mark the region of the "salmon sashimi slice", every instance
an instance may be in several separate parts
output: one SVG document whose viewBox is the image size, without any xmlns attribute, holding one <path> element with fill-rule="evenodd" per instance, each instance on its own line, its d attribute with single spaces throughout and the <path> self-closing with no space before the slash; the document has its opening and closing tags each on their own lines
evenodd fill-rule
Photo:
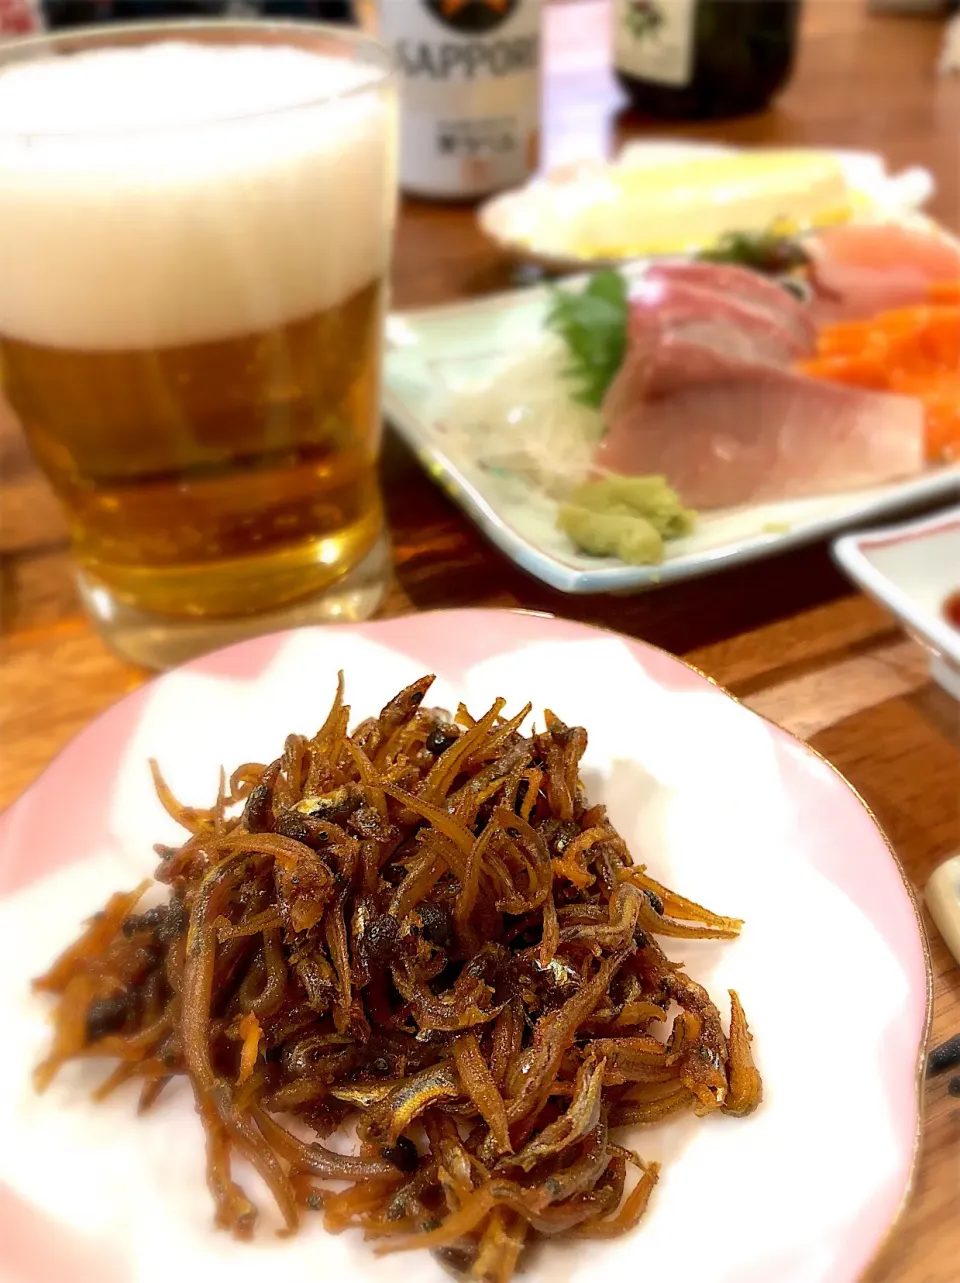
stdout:
<svg viewBox="0 0 960 1283">
<path fill-rule="evenodd" d="M 960 281 L 960 248 L 943 235 L 894 224 L 840 225 L 824 230 L 805 244 L 811 257 L 810 277 L 815 291 L 810 312 L 818 325 L 870 317 L 883 311 L 920 304 L 928 300 L 931 286 Z"/>
</svg>

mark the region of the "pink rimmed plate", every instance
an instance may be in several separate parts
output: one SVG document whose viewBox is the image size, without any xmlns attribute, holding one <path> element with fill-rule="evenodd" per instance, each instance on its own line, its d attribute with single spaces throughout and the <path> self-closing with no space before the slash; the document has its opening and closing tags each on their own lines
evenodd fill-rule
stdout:
<svg viewBox="0 0 960 1283">
<path fill-rule="evenodd" d="M 630 1136 L 645 1157 L 665 1164 L 649 1213 L 637 1233 L 613 1242 L 549 1245 L 534 1256 L 525 1278 L 578 1283 L 680 1274 L 710 1283 L 852 1283 L 879 1249 L 908 1193 L 918 1140 L 918 1076 L 928 1017 L 929 969 L 914 902 L 882 833 L 850 787 L 814 752 L 754 714 L 683 663 L 642 643 L 549 617 L 497 611 L 450 611 L 361 625 L 300 630 L 241 643 L 166 674 L 119 702 L 79 735 L 0 822 L 0 1278 L 6 1283 L 152 1283 L 193 1276 L 207 1283 L 257 1283 L 273 1274 L 339 1283 L 400 1283 L 414 1272 L 423 1283 L 441 1283 L 446 1274 L 427 1255 L 375 1257 L 358 1233 L 327 1236 L 315 1217 L 293 1241 L 274 1237 L 277 1221 L 253 1176 L 241 1176 L 264 1209 L 256 1242 L 242 1245 L 215 1231 L 204 1181 L 202 1135 L 185 1083 L 175 1083 L 149 1116 L 135 1118 L 135 1095 L 122 1090 L 99 1106 L 86 1097 L 105 1067 L 74 1066 L 40 1099 L 33 1094 L 29 1075 L 48 1038 L 44 1006 L 28 985 L 113 889 L 132 885 L 153 868 L 152 843 L 177 839 L 177 829 L 154 801 L 146 758 L 157 756 L 173 790 L 187 803 L 206 803 L 216 792 L 218 766 L 275 756 L 289 730 L 312 731 L 325 715 L 340 667 L 358 719 L 379 708 L 399 687 L 427 670 L 438 673 L 434 702 L 483 708 L 500 694 L 515 708 L 528 700 L 590 730 L 583 775 L 590 796 L 605 801 L 638 860 L 683 893 L 747 922 L 735 943 L 665 941 L 727 1011 L 726 990 L 741 992 L 767 1088 L 763 1107 L 751 1119 L 679 1119 Z"/>
</svg>

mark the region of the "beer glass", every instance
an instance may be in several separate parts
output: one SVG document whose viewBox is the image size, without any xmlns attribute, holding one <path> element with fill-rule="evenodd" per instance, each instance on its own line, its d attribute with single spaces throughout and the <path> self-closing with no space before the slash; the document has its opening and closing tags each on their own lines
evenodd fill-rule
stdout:
<svg viewBox="0 0 960 1283">
<path fill-rule="evenodd" d="M 326 619 L 357 619 L 373 613 L 384 591 L 389 561 L 376 475 L 384 302 L 396 201 L 396 93 L 388 52 L 366 36 L 310 24 L 212 21 L 100 28 L 22 41 L 0 48 L 0 383 L 69 519 L 82 599 L 105 640 L 126 657 L 157 668 L 248 633 Z"/>
</svg>

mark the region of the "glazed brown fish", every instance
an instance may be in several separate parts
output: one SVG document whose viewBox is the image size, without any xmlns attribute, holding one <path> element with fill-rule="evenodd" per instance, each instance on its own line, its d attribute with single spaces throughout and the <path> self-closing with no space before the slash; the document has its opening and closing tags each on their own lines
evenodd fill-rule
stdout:
<svg viewBox="0 0 960 1283">
<path fill-rule="evenodd" d="M 180 806 L 153 766 L 160 800 L 190 835 L 180 848 L 157 848 L 166 901 L 137 913 L 148 884 L 113 897 L 35 987 L 57 997 L 52 1048 L 35 1075 L 41 1091 L 68 1059 L 107 1057 L 115 1062 L 97 1097 L 130 1080 L 140 1083 L 140 1110 L 150 1109 L 173 1078 L 188 1079 L 205 1133 L 208 1183 L 219 1225 L 244 1238 L 252 1233 L 258 1211 L 230 1173 L 235 1153 L 251 1161 L 272 1192 L 290 1232 L 306 1209 L 322 1210 L 328 1230 L 357 1226 L 384 1251 L 431 1247 L 448 1266 L 482 1281 L 506 1283 L 537 1236 L 610 1237 L 632 1230 L 646 1210 L 659 1170 L 617 1141 L 617 1128 L 642 1126 L 678 1112 L 748 1114 L 760 1103 L 762 1087 L 751 1057 L 749 1028 L 735 994 L 729 1038 L 709 994 L 663 953 L 657 938 L 733 938 L 742 925 L 674 894 L 635 863 L 602 806 L 589 805 L 577 773 L 588 735 L 547 712 L 543 731 L 523 734 L 529 706 L 507 719 L 500 699 L 480 718 L 422 708 L 432 677 L 413 683 L 350 734 L 341 676 L 334 705 L 316 736 L 290 735 L 275 762 L 240 765 L 208 810 Z M 321 1143 L 349 1120 L 356 1124 L 360 1152 L 344 1157 Z"/>
</svg>

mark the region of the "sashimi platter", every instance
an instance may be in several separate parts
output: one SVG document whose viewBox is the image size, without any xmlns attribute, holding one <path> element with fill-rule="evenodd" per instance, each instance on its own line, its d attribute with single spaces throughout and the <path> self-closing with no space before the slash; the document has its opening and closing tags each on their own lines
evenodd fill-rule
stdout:
<svg viewBox="0 0 960 1283">
<path fill-rule="evenodd" d="M 960 243 L 916 210 L 841 205 L 832 188 L 821 211 L 809 197 L 799 218 L 773 216 L 778 200 L 764 182 L 754 218 L 743 191 L 725 212 L 740 221 L 711 238 L 700 216 L 698 249 L 602 266 L 575 279 L 468 304 L 390 318 L 386 411 L 431 471 L 508 555 L 536 576 L 565 591 L 621 591 L 692 575 L 830 533 L 845 524 L 960 490 Z"/>
</svg>

